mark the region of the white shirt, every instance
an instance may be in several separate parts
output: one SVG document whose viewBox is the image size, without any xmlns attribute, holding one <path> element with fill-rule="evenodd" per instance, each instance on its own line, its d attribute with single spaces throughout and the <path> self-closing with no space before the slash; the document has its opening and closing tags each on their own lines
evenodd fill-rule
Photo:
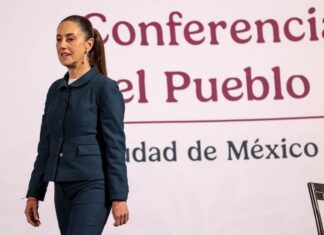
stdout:
<svg viewBox="0 0 324 235">
<path fill-rule="evenodd" d="M 68 85 L 69 85 L 73 82 L 77 80 L 79 78 L 72 78 L 74 79 L 70 78 L 68 80 Z"/>
</svg>

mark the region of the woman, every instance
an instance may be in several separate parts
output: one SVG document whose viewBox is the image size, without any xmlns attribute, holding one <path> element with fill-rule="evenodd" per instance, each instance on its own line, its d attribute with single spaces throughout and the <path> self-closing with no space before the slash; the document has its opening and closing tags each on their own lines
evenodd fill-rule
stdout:
<svg viewBox="0 0 324 235">
<path fill-rule="evenodd" d="M 125 137 L 123 121 L 125 109 L 123 97 L 116 82 L 107 76 L 103 41 L 99 33 L 87 18 L 77 15 L 65 17 L 58 25 L 56 39 L 56 47 L 59 60 L 68 70 L 64 77 L 53 82 L 48 90 L 42 122 L 36 158 L 28 187 L 25 214 L 28 222 L 35 227 L 40 225 L 38 210 L 38 203 L 44 199 L 49 181 L 54 181 L 54 198 L 56 214 L 61 234 L 74 235 L 86 235 L 101 234 L 111 209 L 115 221 L 114 226 L 124 225 L 128 220 L 129 214 L 127 206 L 128 188 L 127 171 L 125 161 Z"/>
</svg>

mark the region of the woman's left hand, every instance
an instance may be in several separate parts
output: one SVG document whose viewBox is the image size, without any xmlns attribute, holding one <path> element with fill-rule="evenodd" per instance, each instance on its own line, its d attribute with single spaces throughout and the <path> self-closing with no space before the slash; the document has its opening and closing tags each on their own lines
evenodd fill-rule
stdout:
<svg viewBox="0 0 324 235">
<path fill-rule="evenodd" d="M 112 204 L 112 213 L 115 221 L 114 226 L 117 226 L 121 225 L 126 224 L 129 219 L 129 213 L 126 201 L 113 201 Z"/>
</svg>

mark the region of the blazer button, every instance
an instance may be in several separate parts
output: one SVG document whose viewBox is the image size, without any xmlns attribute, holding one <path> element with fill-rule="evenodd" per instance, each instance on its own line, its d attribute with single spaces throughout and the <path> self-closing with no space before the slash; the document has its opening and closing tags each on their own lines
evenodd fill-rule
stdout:
<svg viewBox="0 0 324 235">
<path fill-rule="evenodd" d="M 60 156 L 61 157 L 63 157 L 63 153 L 61 151 Z"/>
</svg>

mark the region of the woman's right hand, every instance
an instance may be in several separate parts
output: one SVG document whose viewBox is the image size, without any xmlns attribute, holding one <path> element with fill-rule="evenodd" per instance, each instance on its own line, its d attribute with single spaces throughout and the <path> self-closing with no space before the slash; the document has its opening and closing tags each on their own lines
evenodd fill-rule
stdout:
<svg viewBox="0 0 324 235">
<path fill-rule="evenodd" d="M 41 223 L 39 219 L 38 208 L 38 204 L 39 202 L 37 198 L 32 197 L 28 197 L 26 203 L 25 213 L 27 221 L 33 226 L 36 227 L 38 227 Z"/>
</svg>

